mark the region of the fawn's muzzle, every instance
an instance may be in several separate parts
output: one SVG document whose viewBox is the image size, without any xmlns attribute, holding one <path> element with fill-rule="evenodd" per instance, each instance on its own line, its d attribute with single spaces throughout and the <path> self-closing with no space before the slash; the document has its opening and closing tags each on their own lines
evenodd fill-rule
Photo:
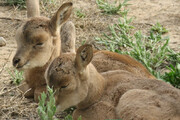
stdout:
<svg viewBox="0 0 180 120">
<path fill-rule="evenodd" d="M 20 64 L 19 64 L 21 60 L 22 59 L 18 58 L 14 57 L 13 60 L 13 66 L 17 68 L 21 67 L 20 66 Z"/>
</svg>

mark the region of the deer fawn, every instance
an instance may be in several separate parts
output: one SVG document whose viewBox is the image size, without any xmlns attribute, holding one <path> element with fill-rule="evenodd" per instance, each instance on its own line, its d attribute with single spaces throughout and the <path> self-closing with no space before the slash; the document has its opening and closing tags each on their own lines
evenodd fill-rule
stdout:
<svg viewBox="0 0 180 120">
<path fill-rule="evenodd" d="M 37 93 L 42 91 L 46 89 L 46 84 L 44 76 L 45 71 L 48 65 L 52 60 L 60 55 L 61 51 L 60 29 L 62 24 L 68 19 L 71 13 L 72 9 L 72 4 L 73 3 L 69 2 L 63 4 L 51 19 L 44 17 L 33 17 L 26 21 L 17 31 L 15 38 L 16 38 L 17 46 L 17 50 L 15 55 L 13 59 L 13 66 L 17 68 L 17 69 L 21 69 L 24 70 L 25 75 L 25 79 L 24 83 L 20 88 L 25 94 L 26 97 L 32 97 L 34 96 L 34 92 Z M 72 23 L 68 22 L 68 23 L 64 24 L 64 28 L 61 32 L 66 35 L 68 35 L 64 40 L 62 43 L 64 44 L 63 47 L 64 49 L 68 48 L 65 43 L 69 41 L 65 39 L 70 39 L 74 36 L 69 34 L 76 34 L 74 33 L 70 33 L 75 31 L 75 29 Z M 72 47 L 68 50 L 71 52 L 75 52 L 74 48 Z M 67 50 L 61 50 L 64 51 L 69 51 Z M 36 96 L 35 100 L 38 97 Z M 70 31 L 69 33 L 67 32 Z M 72 41 L 74 40 L 69 40 Z M 70 44 L 72 43 L 67 43 Z"/>
<path fill-rule="evenodd" d="M 20 89 L 25 93 L 25 97 L 34 97 L 36 102 L 38 97 L 41 92 L 46 90 L 46 84 L 44 76 L 44 73 L 49 63 L 55 58 L 59 56 L 61 52 L 75 52 L 75 28 L 72 22 L 67 22 L 63 25 L 61 25 L 66 21 L 70 15 L 72 10 L 72 3 L 69 2 L 62 5 L 54 16 L 50 19 L 43 17 L 32 17 L 35 16 L 39 16 L 38 11 L 30 11 L 29 14 L 30 19 L 25 22 L 17 31 L 16 36 L 17 46 L 17 50 L 16 54 L 13 59 L 13 65 L 18 69 L 23 69 L 25 72 L 25 80 Z M 94 58 L 92 62 L 96 67 L 99 72 L 104 72 L 109 70 L 124 69 L 138 75 L 150 78 L 154 78 L 145 68 L 145 67 L 138 62 L 128 56 L 124 55 L 118 55 L 118 54 L 106 51 L 99 51 L 95 53 Z M 28 4 L 32 3 L 27 1 L 27 5 Z M 58 30 L 61 28 L 61 31 Z"/>
<path fill-rule="evenodd" d="M 180 91 L 168 84 L 163 81 L 152 79 L 138 75 L 135 73 L 125 69 L 124 68 L 120 69 L 107 71 L 108 72 L 99 73 L 91 62 L 93 58 L 93 51 L 91 45 L 83 45 L 77 50 L 77 54 L 73 53 L 63 53 L 52 62 L 47 69 L 45 75 L 46 81 L 48 85 L 54 89 L 55 93 L 54 94 L 58 111 L 62 111 L 72 106 L 76 106 L 78 108 L 74 111 L 73 116 L 74 120 L 76 120 L 81 114 L 82 120 L 99 120 L 112 119 L 135 120 L 180 120 Z M 129 64 L 129 69 L 136 67 L 129 63 Z M 111 56 L 111 52 L 107 55 Z M 129 62 L 131 62 L 132 57 Z"/>
</svg>

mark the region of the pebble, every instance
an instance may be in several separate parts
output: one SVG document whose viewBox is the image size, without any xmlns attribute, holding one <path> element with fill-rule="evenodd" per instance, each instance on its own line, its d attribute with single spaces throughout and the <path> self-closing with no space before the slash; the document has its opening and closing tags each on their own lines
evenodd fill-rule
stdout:
<svg viewBox="0 0 180 120">
<path fill-rule="evenodd" d="M 6 45 L 6 40 L 2 37 L 0 37 L 0 47 L 2 47 Z"/>
</svg>

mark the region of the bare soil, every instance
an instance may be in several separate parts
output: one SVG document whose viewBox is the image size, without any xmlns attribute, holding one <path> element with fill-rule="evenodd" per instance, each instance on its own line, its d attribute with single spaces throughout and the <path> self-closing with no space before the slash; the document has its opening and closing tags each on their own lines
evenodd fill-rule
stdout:
<svg viewBox="0 0 180 120">
<path fill-rule="evenodd" d="M 0 37 L 4 37 L 7 42 L 6 46 L 0 48 L 0 120 L 9 120 L 13 119 L 24 120 L 34 120 L 39 119 L 37 113 L 37 104 L 31 99 L 24 98 L 20 90 L 18 90 L 17 85 L 12 84 L 12 79 L 8 71 L 13 69 L 11 62 L 16 50 L 16 43 L 14 37 L 16 30 L 21 24 L 23 19 L 26 19 L 26 10 L 20 10 L 15 7 L 7 6 L 0 4 Z M 152 26 L 154 23 L 158 22 L 170 31 L 166 35 L 170 36 L 170 47 L 174 50 L 180 52 L 180 0 L 133 0 L 129 4 L 133 4 L 127 7 L 129 10 L 128 17 L 134 17 L 133 25 L 136 27 L 136 30 L 140 30 L 146 33 Z M 78 9 L 82 10 L 82 11 L 87 16 L 84 18 L 78 18 L 73 11 L 73 13 L 70 20 L 73 21 L 76 27 L 77 38 L 76 45 L 79 46 L 84 41 L 93 44 L 98 50 L 100 46 L 94 42 L 94 37 L 100 36 L 103 32 L 107 32 L 107 27 L 111 24 L 116 23 L 120 15 L 106 15 L 101 12 L 98 8 L 96 4 L 95 0 L 72 0 L 74 4 L 74 12 Z M 63 2 L 64 2 L 69 0 L 60 0 L 54 5 L 46 6 L 46 10 L 42 5 L 41 10 L 43 16 L 51 17 L 53 14 Z"/>
</svg>

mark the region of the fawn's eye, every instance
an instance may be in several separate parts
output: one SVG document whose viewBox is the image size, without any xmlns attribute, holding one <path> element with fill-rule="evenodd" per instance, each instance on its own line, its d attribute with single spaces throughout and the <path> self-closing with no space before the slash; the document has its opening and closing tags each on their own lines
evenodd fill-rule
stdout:
<svg viewBox="0 0 180 120">
<path fill-rule="evenodd" d="M 61 86 L 61 88 L 66 88 L 68 86 Z"/>
<path fill-rule="evenodd" d="M 62 86 L 61 85 L 61 89 L 65 88 L 70 84 Z"/>
<path fill-rule="evenodd" d="M 36 46 L 42 46 L 44 44 L 42 43 L 37 43 Z"/>
<path fill-rule="evenodd" d="M 34 49 L 39 48 L 41 48 L 43 45 L 43 43 L 38 43 L 33 46 Z"/>
</svg>

